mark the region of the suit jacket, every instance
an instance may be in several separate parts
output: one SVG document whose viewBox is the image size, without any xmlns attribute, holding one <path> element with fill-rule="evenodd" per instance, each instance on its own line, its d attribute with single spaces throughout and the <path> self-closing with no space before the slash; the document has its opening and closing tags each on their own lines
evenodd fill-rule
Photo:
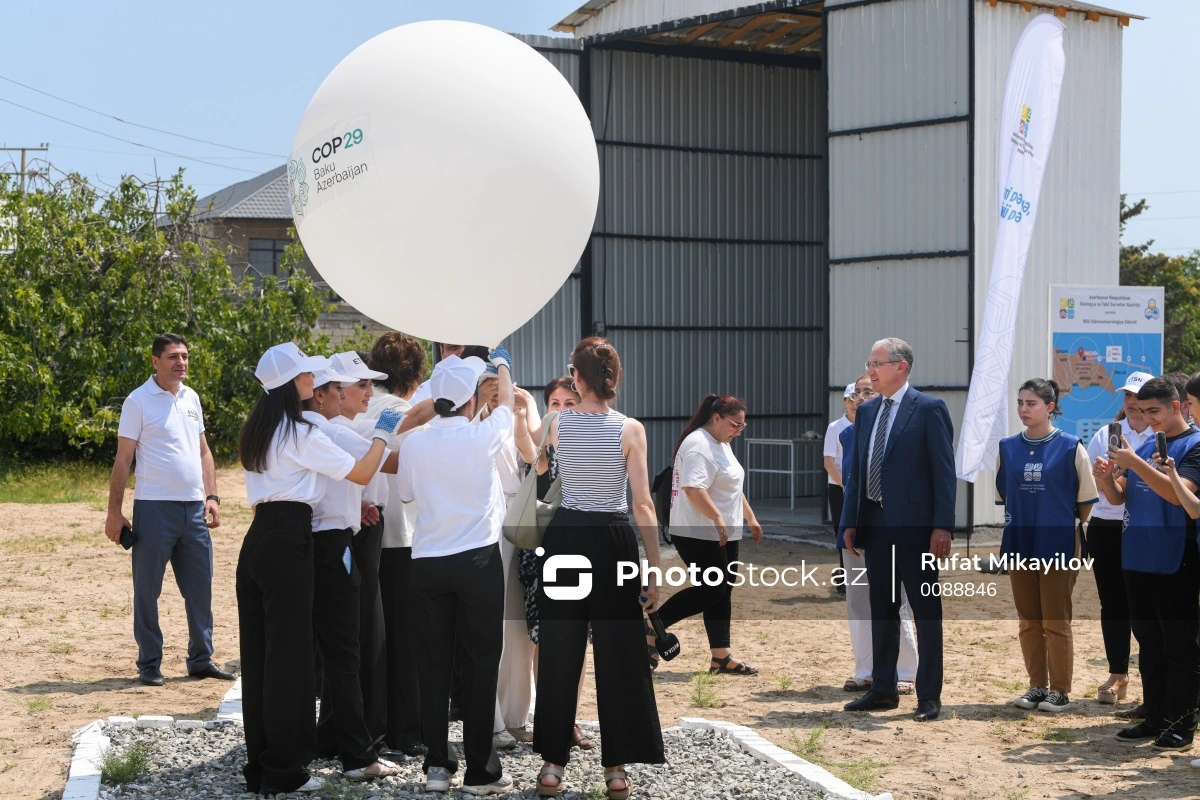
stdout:
<svg viewBox="0 0 1200 800">
<path fill-rule="evenodd" d="M 927 545 L 933 528 L 953 531 L 955 518 L 956 478 L 952 440 L 953 427 L 946 405 L 942 400 L 917 391 L 910 385 L 898 407 L 893 407 L 894 420 L 884 451 L 882 467 L 882 503 L 887 522 L 886 537 L 897 544 Z M 841 528 L 856 527 L 856 543 L 865 543 L 873 532 L 859 527 L 859 518 L 867 498 L 870 443 L 883 398 L 879 395 L 858 407 L 854 429 L 853 455 L 846 482 Z"/>
</svg>

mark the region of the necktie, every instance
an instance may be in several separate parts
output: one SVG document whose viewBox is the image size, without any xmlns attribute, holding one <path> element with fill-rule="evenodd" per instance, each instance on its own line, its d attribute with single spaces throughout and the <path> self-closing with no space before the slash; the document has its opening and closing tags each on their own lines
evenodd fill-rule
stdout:
<svg viewBox="0 0 1200 800">
<path fill-rule="evenodd" d="M 882 464 L 887 435 L 887 426 L 893 401 L 889 398 L 885 398 L 876 429 L 869 467 L 867 490 L 867 495 L 870 500 L 881 503 L 882 499 Z"/>
</svg>

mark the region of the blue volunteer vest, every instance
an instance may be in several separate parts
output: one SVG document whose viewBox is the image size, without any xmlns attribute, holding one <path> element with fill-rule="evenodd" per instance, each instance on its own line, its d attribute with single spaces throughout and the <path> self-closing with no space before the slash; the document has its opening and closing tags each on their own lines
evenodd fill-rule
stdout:
<svg viewBox="0 0 1200 800">
<path fill-rule="evenodd" d="M 1057 429 L 1050 436 L 1032 443 L 1019 434 L 1000 441 L 1000 467 L 996 479 L 997 492 L 1006 511 L 1001 553 L 1052 560 L 1057 554 L 1069 559 L 1075 555 L 1075 511 L 1080 482 L 1075 462 L 1080 439 Z"/>
<path fill-rule="evenodd" d="M 1131 470 L 1127 470 L 1127 475 L 1124 527 L 1122 542 L 1122 564 L 1124 569 L 1148 573 L 1173 574 L 1178 570 L 1181 563 L 1190 526 L 1187 514 L 1183 507 L 1169 502 L 1162 498 Z M 1168 454 L 1178 464 L 1189 451 L 1200 443 L 1200 431 L 1189 429 L 1184 433 L 1168 441 Z M 1148 463 L 1153 463 L 1152 456 L 1156 449 L 1155 438 L 1151 437 L 1137 449 L 1137 455 Z"/>
</svg>

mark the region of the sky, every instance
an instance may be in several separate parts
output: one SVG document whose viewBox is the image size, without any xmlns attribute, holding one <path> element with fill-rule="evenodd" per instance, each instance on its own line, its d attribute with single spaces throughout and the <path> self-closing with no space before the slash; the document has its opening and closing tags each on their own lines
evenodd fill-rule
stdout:
<svg viewBox="0 0 1200 800">
<path fill-rule="evenodd" d="M 322 80 L 346 54 L 377 33 L 412 21 L 440 18 L 470 20 L 511 32 L 550 34 L 549 27 L 579 6 L 581 0 L 361 0 L 351 3 L 267 0 L 184 3 L 138 0 L 62 0 L 55 2 L 17 4 L 5 10 L 5 44 L 0 53 L 0 144 L 9 147 L 51 145 L 48 153 L 30 153 L 30 157 L 46 157 L 57 170 L 80 172 L 99 185 L 114 184 L 123 174 L 168 175 L 181 165 L 201 196 L 282 164 L 308 101 Z M 1109 5 L 1150 19 L 1132 22 L 1124 37 L 1121 187 L 1133 199 L 1145 197 L 1152 207 L 1126 230 L 1126 243 L 1155 239 L 1156 247 L 1175 256 L 1200 247 L 1200 150 L 1194 141 L 1200 120 L 1195 88 L 1200 85 L 1200 49 L 1194 46 L 1195 31 L 1200 31 L 1200 0 L 1111 0 Z M 124 120 L 210 142 L 203 143 L 127 125 L 18 85 L 13 81 Z M 28 109 L 93 129 L 86 131 Z M 0 152 L 0 165 L 20 155 Z M 172 153 L 153 152 L 130 141 Z"/>
</svg>

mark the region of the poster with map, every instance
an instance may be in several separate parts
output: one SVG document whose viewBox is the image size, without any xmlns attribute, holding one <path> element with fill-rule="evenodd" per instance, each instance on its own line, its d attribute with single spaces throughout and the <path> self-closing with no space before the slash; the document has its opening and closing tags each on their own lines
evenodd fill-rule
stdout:
<svg viewBox="0 0 1200 800">
<path fill-rule="evenodd" d="M 1050 285 L 1051 376 L 1065 393 L 1060 402 L 1062 413 L 1056 426 L 1089 442 L 1094 432 L 1111 421 L 1123 403 L 1117 392 L 1131 372 L 1141 371 L 1162 375 L 1164 294 L 1162 287 L 1105 287 Z"/>
</svg>

